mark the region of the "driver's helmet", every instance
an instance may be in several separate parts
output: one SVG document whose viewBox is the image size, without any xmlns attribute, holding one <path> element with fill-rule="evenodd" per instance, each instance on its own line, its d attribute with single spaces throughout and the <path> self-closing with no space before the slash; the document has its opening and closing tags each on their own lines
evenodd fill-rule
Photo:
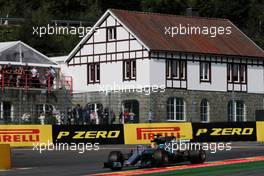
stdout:
<svg viewBox="0 0 264 176">
<path fill-rule="evenodd" d="M 154 134 L 154 138 L 155 139 L 151 140 L 151 145 L 150 143 L 151 148 L 155 149 L 158 148 L 159 142 L 158 143 L 159 139 L 159 138 L 161 135 L 156 134 L 155 136 Z"/>
<path fill-rule="evenodd" d="M 158 146 L 156 142 L 151 142 L 150 147 L 154 149 L 157 149 Z"/>
</svg>

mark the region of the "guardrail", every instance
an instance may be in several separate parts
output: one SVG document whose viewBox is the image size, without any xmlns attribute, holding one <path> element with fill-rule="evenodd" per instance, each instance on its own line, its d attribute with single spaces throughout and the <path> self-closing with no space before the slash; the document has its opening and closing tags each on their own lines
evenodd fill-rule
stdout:
<svg viewBox="0 0 264 176">
<path fill-rule="evenodd" d="M 70 76 L 64 76 L 60 78 L 51 76 L 46 74 L 38 74 L 38 76 L 33 77 L 32 74 L 25 74 L 5 73 L 1 73 L 0 76 L 0 84 L 2 92 L 3 94 L 6 87 L 7 88 L 18 88 L 23 89 L 27 91 L 31 89 L 47 89 L 49 93 L 54 89 L 58 89 L 64 87 L 72 92 L 72 77 Z"/>
<path fill-rule="evenodd" d="M 18 146 L 31 146 L 35 143 L 40 143 L 44 144 L 53 143 L 88 143 L 111 144 L 149 144 L 156 134 L 164 136 L 175 136 L 183 140 L 188 139 L 194 142 L 219 142 L 242 141 L 253 141 L 264 142 L 264 122 L 236 122 L 232 123 L 226 122 L 206 123 L 189 123 L 153 123 L 131 124 L 109 125 L 33 125 L 0 125 L 0 144 L 9 144 L 13 147 Z"/>
</svg>

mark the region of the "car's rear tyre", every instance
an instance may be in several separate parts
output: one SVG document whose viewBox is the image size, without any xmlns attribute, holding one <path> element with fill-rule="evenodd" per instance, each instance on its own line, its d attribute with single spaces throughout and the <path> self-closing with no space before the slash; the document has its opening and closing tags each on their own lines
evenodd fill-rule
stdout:
<svg viewBox="0 0 264 176">
<path fill-rule="evenodd" d="M 206 152 L 203 150 L 190 150 L 189 153 L 189 158 L 191 163 L 194 164 L 199 164 L 204 163 L 204 162 L 206 159 Z"/>
<path fill-rule="evenodd" d="M 160 149 L 156 149 L 158 150 L 155 150 L 153 156 L 156 166 L 160 166 L 168 164 L 169 160 L 168 153 L 165 151 Z"/>
<path fill-rule="evenodd" d="M 108 162 L 110 165 L 110 169 L 115 170 L 121 170 L 123 166 L 124 161 L 124 157 L 121 151 L 111 151 L 108 157 Z M 112 163 L 117 162 L 121 163 L 121 166 L 114 166 L 114 164 Z"/>
</svg>

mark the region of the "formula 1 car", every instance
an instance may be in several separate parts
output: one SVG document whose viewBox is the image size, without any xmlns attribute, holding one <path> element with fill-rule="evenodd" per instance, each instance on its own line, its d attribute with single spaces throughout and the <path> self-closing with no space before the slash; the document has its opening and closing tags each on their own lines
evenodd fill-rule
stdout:
<svg viewBox="0 0 264 176">
<path fill-rule="evenodd" d="M 176 140 L 175 137 L 163 137 L 157 136 L 151 141 L 152 143 L 151 145 L 146 147 L 141 145 L 139 145 L 133 150 L 130 153 L 124 154 L 120 151 L 111 151 L 108 156 L 108 161 L 104 163 L 104 167 L 113 170 L 120 170 L 126 166 L 137 166 L 141 168 L 165 166 L 169 164 L 173 164 L 182 162 L 189 161 L 193 164 L 197 164 L 202 163 L 206 160 L 206 152 L 201 149 L 183 149 L 172 150 L 172 145 L 179 144 L 190 144 L 190 140 Z"/>
</svg>

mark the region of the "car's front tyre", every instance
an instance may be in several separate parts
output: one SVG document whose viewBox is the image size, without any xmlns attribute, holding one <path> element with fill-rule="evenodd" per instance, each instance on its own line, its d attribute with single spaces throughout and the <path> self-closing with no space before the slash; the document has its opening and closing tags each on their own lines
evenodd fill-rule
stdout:
<svg viewBox="0 0 264 176">
<path fill-rule="evenodd" d="M 203 150 L 190 150 L 189 153 L 189 159 L 192 164 L 199 164 L 204 163 L 204 162 L 206 159 L 206 152 Z"/>
<path fill-rule="evenodd" d="M 121 170 L 123 166 L 124 161 L 124 157 L 121 151 L 111 151 L 108 157 L 108 164 L 110 165 L 110 169 L 115 170 Z"/>
<path fill-rule="evenodd" d="M 168 153 L 165 151 L 161 149 L 158 149 L 154 151 L 153 158 L 157 166 L 165 165 L 168 164 L 169 160 Z"/>
</svg>

